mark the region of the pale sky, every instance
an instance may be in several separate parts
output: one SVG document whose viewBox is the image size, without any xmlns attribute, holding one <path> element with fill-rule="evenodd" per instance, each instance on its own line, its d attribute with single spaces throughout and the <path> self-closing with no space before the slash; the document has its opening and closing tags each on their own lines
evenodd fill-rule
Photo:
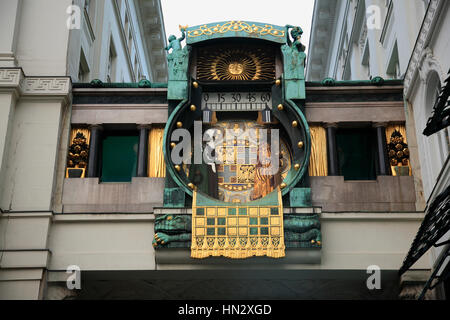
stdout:
<svg viewBox="0 0 450 320">
<path fill-rule="evenodd" d="M 308 48 L 311 23 L 314 4 L 314 0 L 161 0 L 167 37 L 172 34 L 180 37 L 179 25 L 197 26 L 198 25 L 224 21 L 236 20 L 260 22 L 282 26 L 289 24 L 302 27 L 304 33 L 302 39 L 302 43 Z"/>
</svg>

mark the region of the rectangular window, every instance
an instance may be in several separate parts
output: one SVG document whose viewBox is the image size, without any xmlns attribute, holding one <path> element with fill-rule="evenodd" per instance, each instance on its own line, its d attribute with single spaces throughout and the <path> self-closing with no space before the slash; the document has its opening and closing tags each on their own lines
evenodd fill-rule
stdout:
<svg viewBox="0 0 450 320">
<path fill-rule="evenodd" d="M 101 182 L 131 182 L 132 178 L 136 176 L 137 170 L 137 158 L 139 139 L 137 131 L 126 132 L 118 131 L 116 132 L 105 132 L 102 143 L 101 176 Z"/>
<path fill-rule="evenodd" d="M 338 129 L 336 136 L 336 140 L 340 175 L 344 177 L 345 180 L 376 180 L 377 147 L 377 143 L 375 130 L 372 128 L 360 128 L 356 129 Z"/>
<path fill-rule="evenodd" d="M 78 77 L 78 82 L 88 82 L 89 80 L 89 69 L 88 65 L 87 60 L 84 54 L 83 49 L 81 49 L 80 59 Z"/>
<path fill-rule="evenodd" d="M 89 18 L 89 23 L 92 25 L 94 21 L 95 15 L 95 2 L 91 0 L 85 0 L 85 4 L 84 7 L 85 11 L 87 14 Z"/>
<path fill-rule="evenodd" d="M 111 37 L 110 44 L 110 48 L 108 60 L 107 69 L 106 82 L 110 83 L 115 81 L 116 65 L 116 60 L 117 55 L 116 52 L 112 38 Z"/>
</svg>

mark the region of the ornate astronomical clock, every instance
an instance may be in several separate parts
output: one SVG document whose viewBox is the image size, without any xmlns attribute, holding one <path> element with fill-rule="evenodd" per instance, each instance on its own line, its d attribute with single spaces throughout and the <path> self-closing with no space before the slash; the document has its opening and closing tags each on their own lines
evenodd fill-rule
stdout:
<svg viewBox="0 0 450 320">
<path fill-rule="evenodd" d="M 284 257 L 287 243 L 294 242 L 303 247 L 321 248 L 320 225 L 316 217 L 283 216 L 283 206 L 300 207 L 310 206 L 310 190 L 305 179 L 311 149 L 309 129 L 302 110 L 305 98 L 304 69 L 305 53 L 300 41 L 301 29 L 293 26 L 279 27 L 266 24 L 233 21 L 181 29 L 184 35 L 180 38 L 171 37 L 168 50 L 173 49 L 169 56 L 169 82 L 168 86 L 169 118 L 165 129 L 164 150 L 167 167 L 167 178 L 164 201 L 165 208 L 192 207 L 192 215 L 181 216 L 163 215 L 157 218 L 154 246 L 159 247 L 190 240 L 191 258 L 222 256 L 233 258 L 245 258 L 255 256 Z M 168 220 L 175 224 L 175 220 L 192 228 L 176 237 L 167 229 Z M 182 47 L 181 42 L 187 37 L 187 46 Z"/>
</svg>

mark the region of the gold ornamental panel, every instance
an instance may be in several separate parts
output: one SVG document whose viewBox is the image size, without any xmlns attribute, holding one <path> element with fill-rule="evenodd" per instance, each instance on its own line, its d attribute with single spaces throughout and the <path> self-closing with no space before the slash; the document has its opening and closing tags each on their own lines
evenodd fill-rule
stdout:
<svg viewBox="0 0 450 320">
<path fill-rule="evenodd" d="M 245 50 L 237 47 L 233 48 L 208 48 L 200 49 L 197 64 L 197 79 L 202 80 L 243 81 L 262 80 L 275 80 L 275 60 L 273 51 L 269 49 L 264 51 L 262 48 L 246 48 Z"/>
</svg>

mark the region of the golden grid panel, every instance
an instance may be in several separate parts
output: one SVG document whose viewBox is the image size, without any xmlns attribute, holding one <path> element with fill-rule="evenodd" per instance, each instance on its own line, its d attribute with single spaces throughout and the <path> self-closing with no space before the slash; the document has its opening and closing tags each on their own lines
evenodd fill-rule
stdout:
<svg viewBox="0 0 450 320">
<path fill-rule="evenodd" d="M 223 256 L 233 258 L 246 258 L 252 256 L 260 256 L 265 255 L 277 258 L 284 256 L 284 241 L 282 217 L 281 213 L 282 209 L 281 205 L 278 207 L 273 206 L 263 207 L 244 207 L 240 206 L 218 207 L 197 207 L 193 206 L 193 217 L 197 223 L 193 224 L 191 255 L 194 258 L 205 258 L 209 256 Z M 204 216 L 198 217 L 197 213 Z"/>
</svg>

